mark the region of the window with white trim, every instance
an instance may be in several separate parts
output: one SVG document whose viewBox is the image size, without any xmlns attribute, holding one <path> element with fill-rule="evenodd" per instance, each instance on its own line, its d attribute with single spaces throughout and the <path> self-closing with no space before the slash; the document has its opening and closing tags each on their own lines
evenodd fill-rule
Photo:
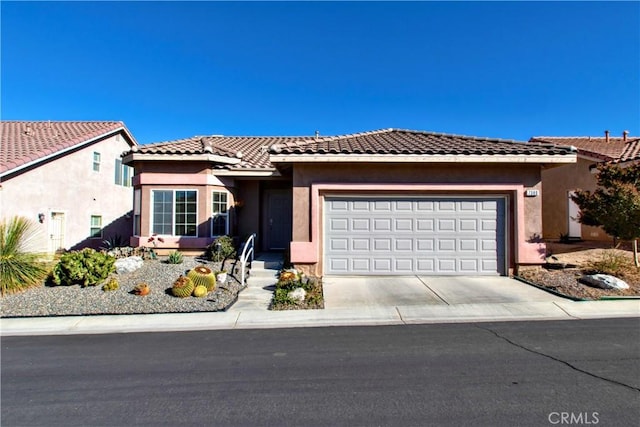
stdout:
<svg viewBox="0 0 640 427">
<path fill-rule="evenodd" d="M 100 171 L 101 155 L 99 152 L 93 152 L 93 171 L 99 172 Z"/>
<path fill-rule="evenodd" d="M 102 216 L 94 215 L 91 216 L 90 229 L 90 237 L 93 238 L 102 238 Z"/>
<path fill-rule="evenodd" d="M 227 235 L 229 232 L 228 199 L 228 195 L 226 192 L 218 191 L 213 191 L 212 196 L 212 211 L 211 224 L 212 236 L 218 236 Z"/>
<path fill-rule="evenodd" d="M 115 159 L 115 184 L 127 187 L 131 187 L 131 179 L 133 175 L 133 170 L 130 166 L 124 165 L 120 159 Z"/>
<path fill-rule="evenodd" d="M 179 236 L 197 236 L 197 190 L 152 190 L 152 232 L 156 234 Z"/>
</svg>

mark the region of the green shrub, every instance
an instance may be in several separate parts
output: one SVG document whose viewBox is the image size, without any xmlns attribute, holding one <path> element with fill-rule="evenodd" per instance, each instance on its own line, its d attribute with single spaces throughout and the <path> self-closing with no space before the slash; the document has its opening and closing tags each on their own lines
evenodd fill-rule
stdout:
<svg viewBox="0 0 640 427">
<path fill-rule="evenodd" d="M 309 309 L 324 308 L 323 295 L 321 281 L 317 278 L 305 276 L 294 269 L 285 269 L 280 272 L 272 300 L 270 308 L 276 310 L 300 309 L 301 308 Z M 298 288 L 303 288 L 306 292 L 305 300 L 302 304 L 289 298 L 289 293 Z"/>
<path fill-rule="evenodd" d="M 276 288 L 273 295 L 272 304 L 274 306 L 280 306 L 295 305 L 294 301 L 288 297 L 290 290 L 281 288 Z"/>
<path fill-rule="evenodd" d="M 47 274 L 47 269 L 44 263 L 40 262 L 37 254 L 29 253 L 28 248 L 29 242 L 35 235 L 37 230 L 32 222 L 23 217 L 13 217 L 11 220 L 0 222 L 0 279 L 2 295 L 22 290 L 32 286 L 41 285 Z"/>
<path fill-rule="evenodd" d="M 221 262 L 227 259 L 231 259 L 236 257 L 236 249 L 234 245 L 233 240 L 230 236 L 222 236 L 215 239 L 213 243 L 208 246 L 206 250 L 206 257 L 210 260 L 216 262 Z"/>
<path fill-rule="evenodd" d="M 119 284 L 116 278 L 111 278 L 107 283 L 102 286 L 102 290 L 106 292 L 107 291 L 114 291 L 118 289 L 119 289 Z"/>
<path fill-rule="evenodd" d="M 115 271 L 115 258 L 109 255 L 87 248 L 80 251 L 74 251 L 66 253 L 62 255 L 58 264 L 54 267 L 52 275 L 54 284 L 59 285 L 70 285 L 79 284 L 84 287 L 97 285 L 105 280 L 109 275 Z"/>
<path fill-rule="evenodd" d="M 167 260 L 167 263 L 172 264 L 181 264 L 183 261 L 183 257 L 182 253 L 178 251 L 173 251 L 175 252 L 170 253 Z"/>
<path fill-rule="evenodd" d="M 627 256 L 622 252 L 618 252 L 615 250 L 604 250 L 600 259 L 588 263 L 587 268 L 597 273 L 607 274 L 620 277 L 624 275 L 624 273 L 633 268 L 633 260 Z"/>
</svg>

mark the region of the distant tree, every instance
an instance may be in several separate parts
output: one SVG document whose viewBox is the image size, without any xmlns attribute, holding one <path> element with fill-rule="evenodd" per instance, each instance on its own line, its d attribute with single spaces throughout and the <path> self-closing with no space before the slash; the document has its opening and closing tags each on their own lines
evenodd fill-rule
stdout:
<svg viewBox="0 0 640 427">
<path fill-rule="evenodd" d="M 637 268 L 639 266 L 638 253 L 638 239 L 640 239 L 640 163 L 625 168 L 614 165 L 598 165 L 597 183 L 598 187 L 594 192 L 579 190 L 571 198 L 581 209 L 577 219 L 580 223 L 591 226 L 600 226 L 610 235 L 617 239 L 630 241 L 633 243 L 634 261 Z"/>
</svg>

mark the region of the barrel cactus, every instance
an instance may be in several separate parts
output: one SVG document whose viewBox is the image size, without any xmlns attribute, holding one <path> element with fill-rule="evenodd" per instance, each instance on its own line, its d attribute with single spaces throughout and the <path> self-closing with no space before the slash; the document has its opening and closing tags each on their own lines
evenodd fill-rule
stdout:
<svg viewBox="0 0 640 427">
<path fill-rule="evenodd" d="M 206 286 L 202 285 L 197 285 L 199 286 L 196 286 L 193 292 L 193 296 L 200 298 L 200 297 L 204 297 L 206 296 L 208 292 Z"/>
<path fill-rule="evenodd" d="M 214 290 L 216 286 L 216 279 L 215 275 L 211 269 L 203 265 L 201 265 L 194 268 L 187 273 L 187 277 L 191 279 L 195 286 L 201 285 L 205 286 L 208 292 L 210 292 Z"/>
<path fill-rule="evenodd" d="M 146 283 L 139 283 L 134 287 L 133 291 L 134 295 L 145 296 L 149 294 L 151 290 L 148 284 Z"/>
<path fill-rule="evenodd" d="M 190 296 L 194 290 L 195 286 L 189 277 L 181 276 L 173 283 L 172 289 L 172 293 L 174 296 L 182 298 Z"/>
</svg>

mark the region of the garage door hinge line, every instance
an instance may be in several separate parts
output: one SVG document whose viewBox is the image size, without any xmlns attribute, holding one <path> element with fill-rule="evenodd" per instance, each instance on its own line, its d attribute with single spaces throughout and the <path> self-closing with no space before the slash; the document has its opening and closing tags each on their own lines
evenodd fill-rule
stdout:
<svg viewBox="0 0 640 427">
<path fill-rule="evenodd" d="M 451 305 L 449 303 L 436 292 L 431 288 L 429 287 L 427 283 L 423 281 L 421 277 L 417 276 L 415 277 L 428 289 L 435 295 L 443 302 L 447 305 Z"/>
</svg>

